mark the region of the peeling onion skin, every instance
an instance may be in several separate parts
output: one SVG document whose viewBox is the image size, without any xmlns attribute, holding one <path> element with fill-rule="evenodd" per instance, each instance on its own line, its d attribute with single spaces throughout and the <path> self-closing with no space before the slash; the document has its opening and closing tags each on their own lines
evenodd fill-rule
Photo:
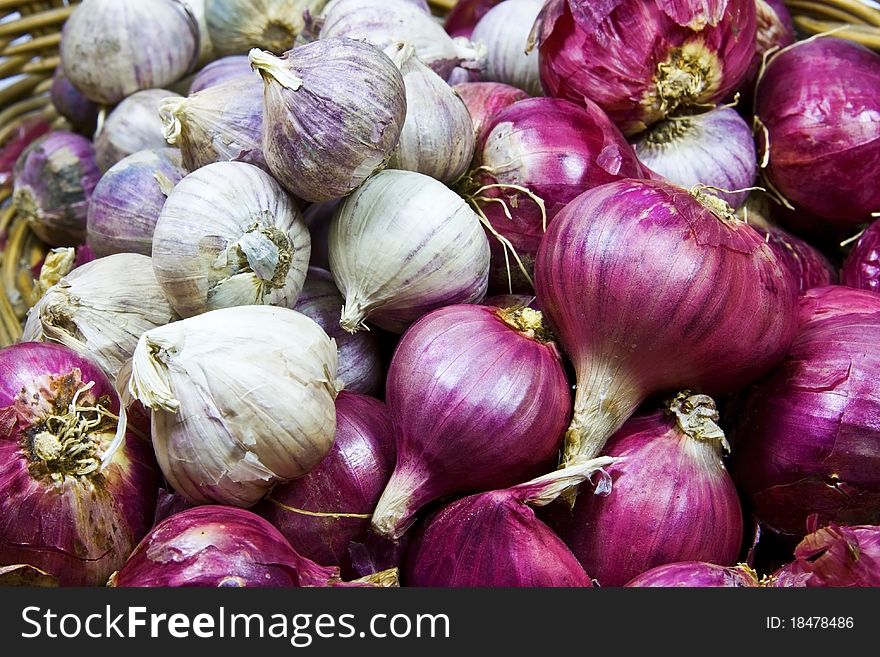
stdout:
<svg viewBox="0 0 880 657">
<path fill-rule="evenodd" d="M 614 461 L 603 458 L 547 474 L 535 480 L 506 489 L 477 494 L 455 501 L 436 512 L 418 527 L 408 549 L 403 570 L 404 583 L 408 586 L 473 588 L 480 587 L 592 587 L 593 583 L 583 567 L 556 534 L 536 516 L 532 506 L 546 505 L 567 488 L 559 482 L 569 478 L 575 485 L 589 478 L 588 474 Z"/>
<path fill-rule="evenodd" d="M 322 39 L 293 49 L 280 59 L 254 49 L 250 54 L 251 63 L 261 74 L 265 83 L 263 153 L 270 170 L 282 185 L 298 198 L 311 202 L 320 202 L 346 196 L 373 174 L 383 168 L 397 145 L 407 112 L 405 85 L 401 73 L 388 56 L 367 43 L 338 37 Z"/>
<path fill-rule="evenodd" d="M 635 134 L 678 110 L 716 104 L 738 88 L 747 73 L 755 52 L 756 32 L 756 0 L 720 0 L 707 3 L 688 3 L 671 0 L 618 0 L 597 4 L 588 0 L 552 0 L 545 6 L 539 40 L 542 83 L 547 94 L 581 103 L 587 98 L 601 106 L 627 136 Z M 664 83 L 663 67 L 669 66 L 669 81 L 684 73 L 688 86 Z"/>
<path fill-rule="evenodd" d="M 53 131 L 37 140 L 25 149 L 16 161 L 13 172 L 13 203 L 18 213 L 26 220 L 33 231 L 43 242 L 55 247 L 79 246 L 86 241 L 86 221 L 89 198 L 100 178 L 94 147 L 88 139 L 68 131 Z"/>
<path fill-rule="evenodd" d="M 175 97 L 180 99 L 180 95 L 165 89 L 148 89 L 131 95 L 121 102 L 108 116 L 104 124 L 94 141 L 99 168 L 104 172 L 126 157 L 142 150 L 167 148 L 168 144 L 164 138 L 162 121 L 159 115 L 159 105 L 165 99 Z"/>
<path fill-rule="evenodd" d="M 775 574 L 772 580 L 774 586 L 841 587 L 880 587 L 880 525 L 842 526 L 832 524 L 809 533 L 795 549 L 795 562 Z"/>
<path fill-rule="evenodd" d="M 0 564 L 30 564 L 55 576 L 62 586 L 101 586 L 112 572 L 119 568 L 152 524 L 159 483 L 158 471 L 149 443 L 128 432 L 103 471 L 79 475 L 63 464 L 53 470 L 68 473 L 61 483 L 53 481 L 47 473 L 49 460 L 41 460 L 26 432 L 33 427 L 41 427 L 48 415 L 64 413 L 75 392 L 91 381 L 94 388 L 79 393 L 78 406 L 92 406 L 104 396 L 108 412 L 119 415 L 119 400 L 109 380 L 90 360 L 62 346 L 37 343 L 23 343 L 0 350 L 0 490 Z M 117 422 L 109 420 L 88 435 L 97 439 L 98 452 L 86 451 L 88 458 L 105 456 L 117 430 Z M 31 442 L 31 448 L 23 449 L 22 440 Z M 52 408 L 52 400 L 65 408 Z M 28 399 L 19 398 L 24 390 Z M 96 416 L 88 412 L 87 420 Z M 31 393 L 39 398 L 34 403 Z"/>
<path fill-rule="evenodd" d="M 310 266 L 305 283 L 297 301 L 293 308 L 311 318 L 323 328 L 328 335 L 336 341 L 339 359 L 338 378 L 343 382 L 346 391 L 368 395 L 377 395 L 384 385 L 384 374 L 380 340 L 376 332 L 364 331 L 352 335 L 339 326 L 339 314 L 344 302 L 329 271 Z"/>
<path fill-rule="evenodd" d="M 478 144 L 484 136 L 485 129 L 490 125 L 495 116 L 508 106 L 529 96 L 525 91 L 509 85 L 496 82 L 464 82 L 452 86 L 457 94 L 461 97 L 468 109 L 474 126 L 475 140 Z"/>
<path fill-rule="evenodd" d="M 867 290 L 880 293 L 880 222 L 874 221 L 865 231 L 845 259 L 841 274 L 841 283 L 852 288 Z"/>
<path fill-rule="evenodd" d="M 638 575 L 660 565 L 683 561 L 704 561 L 726 566 L 735 565 L 743 540 L 743 517 L 738 494 L 721 458 L 726 439 L 714 421 L 708 426 L 696 424 L 687 432 L 668 408 L 631 418 L 607 443 L 604 454 L 621 459 L 606 470 L 613 481 L 613 491 L 606 497 L 590 496 L 578 500 L 573 510 L 562 508 L 549 524 L 563 539 L 590 575 L 605 587 L 622 586 Z M 718 415 L 709 397 L 684 394 L 672 401 L 671 407 L 679 410 L 686 423 L 703 412 Z"/>
<path fill-rule="evenodd" d="M 190 86 L 189 93 L 194 94 L 244 75 L 256 75 L 250 65 L 249 58 L 245 55 L 235 55 L 222 58 L 210 63 L 199 71 L 194 77 Z"/>
<path fill-rule="evenodd" d="M 497 114 L 488 125 L 476 151 L 471 187 L 477 189 L 484 185 L 515 185 L 524 187 L 544 201 L 548 226 L 565 206 L 582 193 L 597 186 L 627 178 L 643 178 L 646 174 L 634 151 L 617 128 L 597 106 L 589 101 L 582 107 L 565 100 L 549 98 L 531 98 L 514 103 Z M 504 200 L 512 218 L 508 219 L 499 202 L 477 201 L 494 229 L 510 241 L 531 275 L 536 254 L 545 234 L 543 217 L 539 206 L 523 191 L 502 187 L 487 190 L 478 196 Z M 491 286 L 494 293 L 510 292 L 503 245 L 491 235 L 489 241 L 492 252 Z M 529 293 L 533 288 L 512 262 L 513 293 Z"/>
<path fill-rule="evenodd" d="M 339 579 L 338 569 L 321 566 L 297 554 L 281 533 L 267 521 L 252 512 L 229 507 L 208 505 L 180 512 L 159 523 L 140 543 L 123 566 L 111 579 L 110 585 L 116 587 L 275 587 L 327 586 Z"/>
<path fill-rule="evenodd" d="M 164 148 L 162 149 L 140 151 L 125 158 L 109 169 L 101 178 L 90 199 L 87 216 L 87 242 L 97 258 L 119 253 L 136 253 L 151 256 L 154 230 L 168 195 L 173 187 L 189 173 L 183 166 L 181 154 L 178 149 Z"/>
<path fill-rule="evenodd" d="M 642 163 L 671 182 L 686 188 L 701 184 L 712 186 L 724 191 L 714 192 L 736 209 L 744 204 L 755 181 L 758 165 L 752 129 L 733 108 L 723 107 L 693 116 L 670 119 L 656 124 L 635 139 L 634 148 Z"/>
<path fill-rule="evenodd" d="M 880 359 L 880 296 L 864 291 L 834 286 L 809 290 L 801 301 L 800 329 L 785 359 L 769 376 L 750 389 L 744 398 L 733 438 L 734 456 L 732 471 L 739 488 L 747 495 L 761 524 L 779 533 L 802 538 L 810 514 L 817 514 L 819 523 L 877 523 L 880 519 L 880 436 L 876 429 L 876 419 L 880 413 L 880 401 L 873 367 Z"/>
<path fill-rule="evenodd" d="M 345 576 L 355 576 L 350 546 L 353 541 L 366 541 L 372 512 L 390 477 L 395 461 L 393 435 L 387 407 L 382 402 L 364 395 L 343 391 L 336 399 L 337 431 L 333 449 L 314 470 L 299 479 L 277 486 L 255 510 L 282 532 L 300 554 L 322 564 L 339 566 Z M 306 515 L 283 507 L 327 514 L 359 514 L 367 517 L 338 517 Z"/>
<path fill-rule="evenodd" d="M 626 180 L 598 187 L 579 196 L 552 221 L 539 250 L 535 270 L 538 302 L 574 365 L 579 383 L 575 399 L 575 416 L 567 436 L 564 462 L 577 456 L 594 457 L 649 394 L 686 387 L 713 395 L 739 390 L 769 371 L 781 360 L 792 341 L 796 327 L 796 282 L 750 225 L 737 219 L 728 206 L 711 210 L 704 204 L 724 202 L 705 193 L 702 202 L 685 189 L 656 181 Z"/>
<path fill-rule="evenodd" d="M 395 433 L 397 460 L 395 470 L 374 512 L 372 526 L 381 534 L 397 540 L 411 524 L 417 511 L 426 504 L 445 495 L 510 486 L 551 465 L 572 410 L 568 383 L 556 345 L 528 337 L 501 319 L 496 308 L 473 305 L 456 305 L 434 311 L 417 322 L 403 337 L 394 354 L 386 384 L 386 401 L 390 410 Z"/>
<path fill-rule="evenodd" d="M 625 587 L 679 587 L 700 588 L 719 587 L 724 588 L 757 587 L 761 585 L 754 572 L 746 566 L 727 567 L 705 562 L 680 562 L 657 567 L 642 574 L 627 583 Z"/>
<path fill-rule="evenodd" d="M 835 227 L 853 227 L 870 220 L 872 213 L 880 211 L 880 186 L 876 185 L 875 173 L 880 167 L 880 55 L 851 42 L 832 37 L 824 37 L 809 41 L 801 42 L 773 57 L 758 84 L 756 109 L 759 161 L 767 146 L 761 123 L 769 137 L 769 156 L 766 173 L 774 187 L 794 205 L 822 218 Z"/>
<path fill-rule="evenodd" d="M 197 22 L 186 6 L 175 0 L 139 0 L 135 2 L 120 2 L 116 0 L 84 0 L 65 23 L 62 33 L 60 55 L 65 74 L 76 87 L 97 104 L 114 105 L 137 91 L 170 85 L 186 75 L 196 63 L 199 56 L 199 34 Z M 117 39 L 120 34 L 126 35 L 122 43 Z"/>
</svg>

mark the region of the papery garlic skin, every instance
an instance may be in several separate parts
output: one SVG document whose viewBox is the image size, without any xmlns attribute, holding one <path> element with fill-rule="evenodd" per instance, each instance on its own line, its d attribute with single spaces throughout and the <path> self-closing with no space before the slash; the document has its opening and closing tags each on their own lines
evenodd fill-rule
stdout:
<svg viewBox="0 0 880 657">
<path fill-rule="evenodd" d="M 273 175 L 287 189 L 299 198 L 312 202 L 322 202 L 347 195 L 371 175 L 384 167 L 398 141 L 406 114 L 406 91 L 400 71 L 386 55 L 367 43 L 345 38 L 327 38 L 298 47 L 279 58 L 257 49 L 251 50 L 250 61 L 265 81 L 263 153 Z"/>
<path fill-rule="evenodd" d="M 522 89 L 532 96 L 543 96 L 540 78 L 537 47 L 530 49 L 530 36 L 533 25 L 544 5 L 543 0 L 506 0 L 488 11 L 475 26 L 471 39 L 475 44 L 483 46 L 486 52 L 484 65 L 480 73 L 482 80 L 503 83 Z"/>
<path fill-rule="evenodd" d="M 94 139 L 98 165 L 105 172 L 126 157 L 142 150 L 168 148 L 163 132 L 163 125 L 159 113 L 159 105 L 162 101 L 172 97 L 180 98 L 180 95 L 166 89 L 148 89 L 131 95 L 119 104 L 109 115 Z"/>
<path fill-rule="evenodd" d="M 60 54 L 65 74 L 74 86 L 95 102 L 111 106 L 140 90 L 170 85 L 180 79 L 195 65 L 199 55 L 199 35 L 197 21 L 185 6 L 175 0 L 84 0 L 65 23 L 61 38 Z"/>
<path fill-rule="evenodd" d="M 98 259 L 76 268 L 51 287 L 29 312 L 22 340 L 59 343 L 93 360 L 114 381 L 123 366 L 132 356 L 138 341 L 144 332 L 173 322 L 177 317 L 154 275 L 151 258 L 140 254 L 122 253 Z"/>
<path fill-rule="evenodd" d="M 186 6 L 195 20 L 197 25 L 199 38 L 199 63 L 204 64 L 210 62 L 216 58 L 216 52 L 209 31 L 207 23 L 206 8 L 207 0 L 179 0 L 182 4 Z"/>
<path fill-rule="evenodd" d="M 253 165 L 236 162 L 222 162 L 208 165 L 188 175 L 174 188 L 163 208 L 153 237 L 153 263 L 156 276 L 177 312 L 183 317 L 190 317 L 207 311 L 234 306 L 265 304 L 293 307 L 303 286 L 310 257 L 311 242 L 308 230 L 294 201 L 271 176 Z"/>
<path fill-rule="evenodd" d="M 210 312 L 147 332 L 140 341 L 133 357 L 129 392 L 152 410 L 152 440 L 162 472 L 176 491 L 195 504 L 213 502 L 245 507 L 255 504 L 278 482 L 291 480 L 310 472 L 331 449 L 336 431 L 335 397 L 338 391 L 336 345 L 315 322 L 294 310 L 265 306 L 244 306 Z"/>
<path fill-rule="evenodd" d="M 309 9 L 313 14 L 327 0 L 205 0 L 207 24 L 217 55 L 234 55 L 247 53 L 251 48 L 258 47 L 280 55 L 294 47 L 295 40 L 305 27 L 304 12 Z"/>
<path fill-rule="evenodd" d="M 466 105 L 446 82 L 418 59 L 412 46 L 398 44 L 385 51 L 399 67 L 403 76 L 406 89 L 407 114 L 397 147 L 388 164 L 389 168 L 419 172 L 448 184 L 455 183 L 467 170 L 473 157 L 475 146 L 473 123 Z"/>
<path fill-rule="evenodd" d="M 247 74 L 211 87 L 185 98 L 167 98 L 159 104 L 159 112 L 163 125 L 163 134 L 169 144 L 179 147 L 182 153 L 184 165 L 190 172 L 213 162 L 226 161 L 240 161 L 266 168 L 262 150 L 263 122 L 263 85 L 258 75 Z"/>
<path fill-rule="evenodd" d="M 488 286 L 489 244 L 478 218 L 464 200 L 441 183 L 423 174 L 386 169 L 372 177 L 342 203 L 333 220 L 330 232 L 330 263 L 335 282 L 346 299 L 340 325 L 352 333 L 364 328 L 366 319 L 385 330 L 400 333 L 422 316 L 439 307 L 459 303 L 477 303 L 484 297 Z"/>
</svg>

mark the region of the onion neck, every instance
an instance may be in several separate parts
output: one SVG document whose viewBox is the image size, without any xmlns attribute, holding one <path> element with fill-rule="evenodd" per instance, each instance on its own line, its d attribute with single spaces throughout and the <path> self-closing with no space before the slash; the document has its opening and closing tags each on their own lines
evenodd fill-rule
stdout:
<svg viewBox="0 0 880 657">
<path fill-rule="evenodd" d="M 371 526 L 374 531 L 390 540 L 397 541 L 415 521 L 415 515 L 423 503 L 430 501 L 419 492 L 424 491 L 425 480 L 424 476 L 410 469 L 404 470 L 396 468 L 377 504 L 372 517 Z"/>
<path fill-rule="evenodd" d="M 537 341 L 543 344 L 553 342 L 553 335 L 544 322 L 542 313 L 529 307 L 515 306 L 514 307 L 498 309 L 495 314 L 507 325 L 526 337 Z"/>
</svg>

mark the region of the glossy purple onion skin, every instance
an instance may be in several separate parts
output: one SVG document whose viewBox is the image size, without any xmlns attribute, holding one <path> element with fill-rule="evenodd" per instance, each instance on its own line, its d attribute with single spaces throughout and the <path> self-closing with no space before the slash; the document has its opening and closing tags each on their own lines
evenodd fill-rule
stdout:
<svg viewBox="0 0 880 657">
<path fill-rule="evenodd" d="M 800 293 L 810 289 L 836 284 L 838 279 L 838 273 L 830 262 L 822 253 L 805 241 L 780 228 L 774 227 L 766 228 L 755 225 L 755 230 L 763 236 L 781 264 L 791 273 L 797 283 Z"/>
<path fill-rule="evenodd" d="M 100 107 L 76 89 L 64 74 L 61 66 L 59 64 L 54 73 L 50 90 L 50 95 L 53 105 L 58 112 L 62 116 L 70 123 L 74 130 L 87 136 L 92 136 L 96 128 Z"/>
<path fill-rule="evenodd" d="M 582 108 L 566 100 L 548 98 L 531 98 L 514 103 L 499 113 L 487 126 L 485 136 L 478 144 L 475 156 L 475 166 L 486 166 L 488 170 L 473 172 L 478 185 L 498 184 L 523 186 L 544 200 L 548 224 L 571 201 L 585 191 L 604 184 L 626 178 L 642 178 L 645 174 L 637 156 L 618 129 L 594 103 L 586 102 Z M 544 236 L 543 217 L 537 204 L 524 193 L 509 189 L 489 189 L 483 195 L 505 200 L 512 216 L 509 220 L 498 202 L 482 202 L 481 207 L 494 228 L 511 242 L 530 273 L 539 246 Z M 503 248 L 497 239 L 490 235 L 492 254 L 490 277 L 491 290 L 497 292 L 510 291 Z M 513 264 L 510 271 L 514 278 L 513 292 L 528 293 L 532 288 Z"/>
<path fill-rule="evenodd" d="M 880 434 L 877 430 L 880 402 L 875 368 L 880 358 L 880 298 L 869 292 L 839 287 L 810 289 L 801 301 L 801 325 L 785 360 L 767 377 L 750 389 L 743 402 L 734 436 L 734 476 L 763 525 L 781 534 L 802 537 L 809 515 L 816 514 L 819 523 L 874 523 L 880 520 Z"/>
<path fill-rule="evenodd" d="M 100 476 L 84 478 L 67 476 L 63 485 L 54 484 L 31 459 L 26 431 L 42 425 L 45 417 L 42 404 L 56 394 L 68 395 L 92 380 L 95 387 L 79 396 L 83 405 L 105 396 L 111 399 L 110 412 L 119 414 L 119 402 L 113 387 L 101 370 L 89 360 L 60 345 L 37 343 L 22 343 L 0 350 L 0 522 L 0 564 L 28 563 L 55 576 L 62 586 L 99 586 L 104 584 L 111 573 L 122 565 L 135 545 L 148 531 L 152 523 L 158 487 L 158 471 L 150 445 L 128 433 L 124 443 Z M 18 400 L 23 390 L 33 391 L 42 382 L 40 407 L 35 407 L 33 398 Z"/>
<path fill-rule="evenodd" d="M 35 234 L 50 246 L 59 247 L 78 246 L 86 241 L 86 216 L 89 198 L 100 177 L 94 148 L 89 140 L 79 135 L 65 131 L 54 131 L 34 142 L 23 152 L 16 162 L 14 170 L 14 200 L 20 212 L 27 217 Z"/>
<path fill-rule="evenodd" d="M 779 54 L 772 59 L 758 84 L 756 114 L 765 127 L 769 138 L 769 162 L 766 171 L 775 188 L 795 205 L 838 226 L 854 226 L 869 220 L 871 213 L 880 210 L 880 187 L 876 183 L 876 171 L 880 166 L 880 55 L 851 42 L 831 37 L 824 37 L 798 45 Z M 759 139 L 759 151 L 764 149 L 764 139 Z"/>
<path fill-rule="evenodd" d="M 463 100 L 469 111 L 474 125 L 475 138 L 478 144 L 485 135 L 485 129 L 489 126 L 496 115 L 509 106 L 518 101 L 526 99 L 528 95 L 525 91 L 506 84 L 495 82 L 464 82 L 459 84 L 455 84 L 453 88 Z"/>
<path fill-rule="evenodd" d="M 350 547 L 351 542 L 365 543 L 371 514 L 390 477 L 395 461 L 392 429 L 387 407 L 381 402 L 368 396 L 343 391 L 336 400 L 337 420 L 336 440 L 330 453 L 315 469 L 301 478 L 274 488 L 268 499 L 257 507 L 256 512 L 268 520 L 281 531 L 298 553 L 319 563 L 340 566 L 344 577 L 356 577 Z M 313 517 L 285 509 L 282 505 L 296 509 L 324 513 L 367 514 L 366 518 Z"/>
<path fill-rule="evenodd" d="M 320 566 L 298 555 L 281 533 L 266 520 L 252 512 L 231 507 L 208 505 L 193 508 L 176 514 L 159 523 L 140 543 L 114 578 L 113 584 L 118 587 L 273 587 L 326 586 L 338 578 L 338 569 Z"/>
<path fill-rule="evenodd" d="M 125 158 L 109 169 L 100 180 L 90 199 L 87 217 L 88 243 L 97 257 L 127 252 L 151 256 L 153 233 L 170 189 L 187 175 L 178 149 L 167 148 L 139 152 Z"/>
<path fill-rule="evenodd" d="M 190 95 L 197 93 L 205 89 L 227 82 L 244 75 L 253 75 L 257 77 L 251 67 L 248 56 L 244 55 L 234 55 L 222 58 L 210 63 L 199 71 L 192 80 L 189 91 Z"/>
<path fill-rule="evenodd" d="M 337 378 L 343 382 L 346 390 L 357 393 L 374 395 L 381 392 L 384 376 L 379 337 L 375 332 L 363 331 L 352 335 L 340 327 L 339 317 L 344 301 L 337 288 L 329 271 L 310 266 L 304 286 L 293 309 L 305 314 L 321 326 L 330 337 L 336 340 L 338 352 L 338 363 Z"/>
<path fill-rule="evenodd" d="M 844 261 L 841 273 L 841 283 L 852 288 L 867 290 L 874 292 L 880 292 L 880 221 L 875 221 L 863 233 Z"/>
<path fill-rule="evenodd" d="M 655 76 L 659 65 L 667 59 L 672 51 L 687 43 L 699 40 L 719 61 L 712 69 L 719 82 L 711 92 L 703 95 L 702 104 L 720 101 L 737 88 L 746 74 L 755 51 L 756 13 L 754 0 L 729 0 L 725 2 L 691 3 L 672 0 L 614 0 L 597 4 L 589 0 L 551 0 L 545 7 L 540 39 L 540 62 L 542 83 L 547 94 L 578 103 L 588 98 L 602 107 L 626 135 L 636 134 L 662 117 L 664 113 L 648 107 L 644 99 L 656 94 Z M 703 22 L 704 29 L 696 31 L 687 25 L 693 21 Z"/>
<path fill-rule="evenodd" d="M 702 184 L 728 191 L 715 192 L 735 209 L 744 204 L 749 194 L 748 189 L 754 185 L 758 167 L 752 129 L 733 108 L 721 107 L 698 115 L 661 122 L 635 139 L 634 148 L 642 163 L 671 182 L 687 188 Z"/>
<path fill-rule="evenodd" d="M 697 588 L 720 587 L 756 587 L 760 585 L 757 579 L 750 573 L 738 567 L 726 567 L 704 562 L 681 562 L 657 567 L 640 575 L 627 583 L 625 587 L 684 587 Z"/>
<path fill-rule="evenodd" d="M 481 587 L 591 587 L 592 583 L 584 568 L 555 533 L 535 515 L 534 510 L 508 491 L 500 490 L 469 496 L 444 507 L 417 529 L 407 554 L 402 573 L 405 586 L 470 588 Z"/>
<path fill-rule="evenodd" d="M 575 423 L 589 419 L 585 431 L 600 422 L 606 429 L 591 435 L 593 456 L 650 393 L 688 388 L 712 395 L 736 391 L 767 372 L 782 359 L 793 337 L 796 323 L 796 284 L 761 238 L 746 222 L 721 220 L 683 189 L 656 181 L 626 180 L 590 190 L 571 203 L 552 221 L 539 250 L 535 269 L 538 303 L 549 319 L 557 338 L 574 363 L 581 386 L 575 401 Z M 595 399 L 612 399 L 613 403 L 596 405 Z"/>
<path fill-rule="evenodd" d="M 612 491 L 607 497 L 589 496 L 578 500 L 574 510 L 558 509 L 558 523 L 551 523 L 587 571 L 603 586 L 622 586 L 638 575 L 660 565 L 684 561 L 701 561 L 734 566 L 743 540 L 743 517 L 737 492 L 720 459 L 720 447 L 688 436 L 678 428 L 674 419 L 663 410 L 630 419 L 608 442 L 604 454 L 622 459 L 606 469 L 614 482 Z"/>
<path fill-rule="evenodd" d="M 567 379 L 556 347 L 524 336 L 497 317 L 497 309 L 475 305 L 454 305 L 433 312 L 418 321 L 402 338 L 392 360 L 386 386 L 386 400 L 390 409 L 396 440 L 397 464 L 383 498 L 396 490 L 408 493 L 405 515 L 397 528 L 400 534 L 410 524 L 414 513 L 426 503 L 448 494 L 513 486 L 551 465 L 572 408 Z"/>
<path fill-rule="evenodd" d="M 458 0 L 447 15 L 444 24 L 445 29 L 450 36 L 471 38 L 470 37 L 478 21 L 495 6 L 503 0 Z"/>
</svg>

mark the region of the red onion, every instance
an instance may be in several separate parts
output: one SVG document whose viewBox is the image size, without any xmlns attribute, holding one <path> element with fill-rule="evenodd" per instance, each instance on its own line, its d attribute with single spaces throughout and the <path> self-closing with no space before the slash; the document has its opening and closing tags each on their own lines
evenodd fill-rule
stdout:
<svg viewBox="0 0 880 657">
<path fill-rule="evenodd" d="M 71 125 L 75 131 L 91 136 L 95 131 L 97 124 L 99 109 L 98 105 L 89 99 L 76 88 L 64 74 L 62 67 L 59 65 L 54 72 L 50 92 L 52 103 L 55 108 Z"/>
<path fill-rule="evenodd" d="M 596 492 L 607 494 L 610 481 L 600 468 L 615 462 L 609 458 L 600 458 L 563 469 L 511 488 L 473 495 L 450 504 L 429 518 L 418 531 L 408 551 L 403 573 L 405 584 L 409 586 L 436 587 L 591 587 L 592 583 L 584 568 L 554 532 L 536 517 L 532 506 L 543 506 L 555 500 L 563 490 L 581 483 L 598 471 L 603 477 Z"/>
<path fill-rule="evenodd" d="M 19 156 L 14 169 L 14 192 L 13 201 L 17 210 L 28 222 L 34 233 L 42 240 L 51 246 L 76 246 L 86 241 L 86 217 L 89 197 L 101 177 L 95 159 L 95 151 L 90 141 L 82 136 L 67 131 L 53 131 L 34 142 Z"/>
<path fill-rule="evenodd" d="M 329 336 L 335 340 L 338 351 L 338 366 L 337 377 L 341 380 L 348 391 L 365 394 L 375 394 L 380 392 L 384 379 L 384 375 L 378 335 L 374 332 L 364 331 L 352 334 L 342 329 L 339 322 L 340 310 L 344 303 L 329 271 L 310 266 L 303 288 L 293 309 L 313 319 Z"/>
<path fill-rule="evenodd" d="M 458 0 L 446 16 L 444 25 L 447 32 L 454 37 L 463 37 L 470 38 L 474 28 L 481 18 L 493 8 L 502 2 L 502 0 Z"/>
<path fill-rule="evenodd" d="M 620 132 L 597 106 L 588 102 L 581 108 L 565 100 L 546 98 L 531 98 L 516 103 L 497 114 L 478 145 L 469 193 L 494 228 L 510 242 L 522 261 L 527 274 L 531 275 L 535 255 L 544 236 L 545 224 L 553 220 L 563 207 L 584 191 L 603 184 L 625 178 L 641 178 L 644 171 L 634 152 Z M 489 239 L 492 250 L 492 285 L 497 290 L 508 289 L 508 268 L 504 245 L 497 239 Z M 510 274 L 516 274 L 514 290 L 518 292 L 530 291 L 531 287 L 524 275 L 513 267 Z M 543 199 L 543 210 L 533 196 Z"/>
<path fill-rule="evenodd" d="M 880 292 L 880 221 L 875 221 L 866 229 L 845 259 L 841 274 L 841 284 L 854 288 Z"/>
<path fill-rule="evenodd" d="M 877 522 L 880 505 L 880 436 L 876 428 L 880 405 L 875 368 L 880 361 L 880 295 L 836 286 L 809 290 L 801 301 L 801 324 L 787 357 L 774 372 L 750 390 L 743 402 L 734 439 L 734 476 L 744 493 L 748 494 L 758 520 L 774 531 L 802 537 L 808 516 L 817 513 L 820 524 Z"/>
<path fill-rule="evenodd" d="M 613 0 L 597 3 L 586 0 L 551 0 L 545 8 L 540 37 L 541 78 L 545 89 L 550 95 L 581 103 L 586 99 L 592 100 L 604 109 L 626 135 L 634 134 L 677 111 L 703 107 L 717 103 L 738 87 L 747 72 L 755 51 L 756 23 L 755 0 L 722 0 L 715 2 L 681 2 L 677 0 Z"/>
<path fill-rule="evenodd" d="M 489 10 L 477 23 L 470 38 L 477 47 L 482 47 L 486 49 L 485 61 L 480 71 L 481 79 L 509 84 L 522 89 L 534 96 L 542 95 L 537 49 L 531 48 L 529 41 L 532 28 L 544 4 L 544 0 L 506 0 Z"/>
<path fill-rule="evenodd" d="M 160 103 L 169 98 L 181 96 L 173 92 L 163 89 L 150 89 L 130 95 L 111 112 L 95 137 L 95 146 L 98 164 L 102 171 L 107 171 L 114 165 L 129 155 L 146 149 L 159 149 L 168 147 L 163 134 L 163 125 L 158 110 Z"/>
<path fill-rule="evenodd" d="M 582 500 L 570 514 L 562 514 L 558 525 L 551 523 L 587 571 L 603 586 L 621 586 L 636 576 L 659 565 L 683 561 L 704 561 L 726 565 L 735 565 L 743 539 L 743 519 L 737 492 L 721 460 L 722 450 L 728 447 L 724 434 L 716 422 L 719 416 L 711 397 L 684 392 L 668 402 L 667 409 L 632 418 L 608 441 L 604 454 L 621 459 L 607 470 L 614 482 L 614 490 L 608 497 Z"/>
<path fill-rule="evenodd" d="M 791 15 L 782 0 L 756 0 L 757 20 L 756 43 L 756 51 L 750 68 L 743 85 L 744 90 L 753 93 L 755 84 L 766 59 L 776 51 L 791 45 L 796 41 L 795 29 Z"/>
<path fill-rule="evenodd" d="M 713 587 L 757 587 L 761 586 L 756 573 L 744 563 L 730 568 L 710 563 L 692 561 L 676 563 L 657 567 L 640 575 L 626 584 L 627 587 L 690 587 L 694 588 Z"/>
<path fill-rule="evenodd" d="M 299 555 L 280 532 L 267 521 L 252 512 L 230 507 L 208 505 L 194 508 L 176 514 L 158 524 L 140 543 L 120 570 L 112 577 L 110 585 L 118 587 L 289 587 L 328 586 L 339 581 L 339 569 L 321 566 Z"/>
<path fill-rule="evenodd" d="M 475 138 L 478 143 L 483 138 L 485 129 L 489 126 L 496 115 L 511 104 L 529 97 L 526 92 L 510 85 L 494 82 L 464 82 L 453 87 L 462 99 L 467 107 L 473 121 Z"/>
<path fill-rule="evenodd" d="M 154 229 L 165 202 L 173 187 L 187 175 L 179 149 L 164 149 L 140 151 L 125 158 L 108 170 L 100 180 L 90 199 L 87 218 L 88 243 L 98 257 L 125 252 L 151 255 Z"/>
<path fill-rule="evenodd" d="M 314 470 L 299 479 L 277 486 L 256 510 L 282 532 L 299 553 L 320 563 L 340 566 L 346 575 L 354 572 L 350 547 L 351 542 L 363 542 L 366 538 L 372 512 L 390 476 L 394 461 L 394 449 L 390 417 L 385 404 L 366 396 L 343 391 L 336 399 L 337 426 L 336 439 L 332 450 Z"/>
<path fill-rule="evenodd" d="M 641 162 L 669 181 L 687 188 L 702 184 L 716 188 L 718 195 L 736 209 L 746 201 L 749 193 L 748 189 L 754 185 L 757 169 L 756 154 L 752 129 L 734 109 L 723 107 L 692 116 L 671 118 L 656 124 L 636 139 L 634 147 Z"/>
<path fill-rule="evenodd" d="M 548 341 L 540 313 L 529 309 L 502 310 L 478 305 L 454 305 L 434 311 L 413 325 L 400 341 L 392 361 L 386 385 L 386 399 L 390 409 L 395 432 L 397 463 L 393 474 L 375 510 L 372 523 L 375 530 L 391 538 L 399 538 L 412 523 L 416 512 L 428 502 L 449 494 L 509 486 L 547 466 L 554 457 L 571 410 L 568 384 L 556 346 Z"/>
<path fill-rule="evenodd" d="M 809 587 L 842 587 L 846 586 L 875 587 L 880 586 L 880 526 L 873 525 L 853 526 L 839 526 L 832 524 L 808 534 L 795 549 L 796 561 L 781 573 L 777 573 L 774 578 L 774 586 L 793 586 L 798 584 Z"/>
<path fill-rule="evenodd" d="M 191 95 L 226 82 L 241 76 L 254 75 L 247 55 L 234 55 L 221 58 L 205 66 L 192 80 L 189 91 Z"/>
<path fill-rule="evenodd" d="M 662 182 L 629 180 L 604 185 L 583 194 L 564 209 L 549 226 L 535 265 L 537 298 L 575 367 L 578 383 L 574 417 L 566 438 L 565 462 L 579 455 L 589 458 L 600 453 L 606 441 L 649 394 L 687 386 L 710 395 L 734 391 L 766 373 L 784 356 L 795 331 L 796 284 L 759 235 L 721 200 L 701 190 L 688 191 Z"/>
<path fill-rule="evenodd" d="M 756 112 L 768 180 L 788 201 L 836 225 L 853 226 L 869 220 L 871 213 L 880 210 L 880 187 L 876 183 L 874 172 L 880 161 L 880 56 L 863 47 L 841 39 L 824 37 L 795 44 L 772 58 L 758 84 Z"/>
<path fill-rule="evenodd" d="M 29 564 L 55 576 L 61 585 L 86 586 L 102 585 L 113 570 L 118 569 L 151 525 L 158 487 L 158 475 L 150 445 L 126 431 L 126 422 L 112 384 L 93 362 L 62 346 L 36 343 L 23 343 L 0 350 L 0 564 Z"/>
</svg>

